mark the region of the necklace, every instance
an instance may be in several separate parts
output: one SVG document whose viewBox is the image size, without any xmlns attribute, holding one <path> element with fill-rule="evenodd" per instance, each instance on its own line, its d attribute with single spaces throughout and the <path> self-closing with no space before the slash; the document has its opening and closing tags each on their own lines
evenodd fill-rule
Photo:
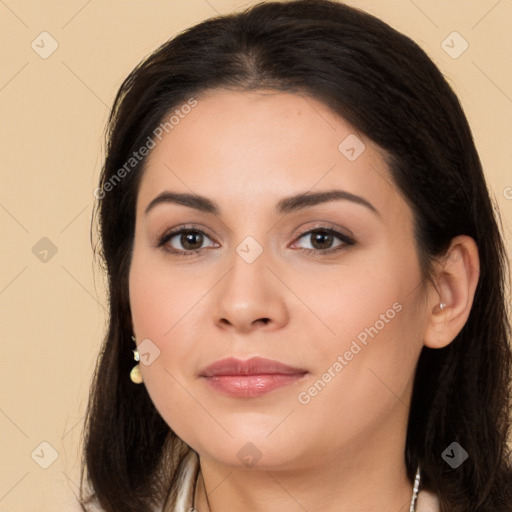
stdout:
<svg viewBox="0 0 512 512">
<path fill-rule="evenodd" d="M 413 489 L 413 493 L 410 506 L 409 512 L 415 512 L 416 508 L 416 502 L 418 494 L 421 476 L 419 465 L 416 473 L 415 480 Z"/>
<path fill-rule="evenodd" d="M 421 476 L 420 469 L 420 467 L 418 466 L 416 474 L 414 483 L 413 492 L 410 505 L 409 512 L 415 512 L 416 510 L 416 503 L 418 495 Z M 208 498 L 208 495 L 205 491 L 205 495 L 209 510 L 211 510 Z M 195 499 L 194 501 L 194 511 L 195 509 Z"/>
</svg>

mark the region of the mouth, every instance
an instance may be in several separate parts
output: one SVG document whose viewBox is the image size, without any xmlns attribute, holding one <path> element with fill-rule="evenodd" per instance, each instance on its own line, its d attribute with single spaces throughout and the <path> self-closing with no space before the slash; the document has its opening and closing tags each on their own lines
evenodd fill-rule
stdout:
<svg viewBox="0 0 512 512">
<path fill-rule="evenodd" d="M 258 357 L 254 357 L 245 361 L 230 357 L 217 361 L 203 369 L 199 376 L 204 379 L 215 390 L 234 397 L 248 398 L 260 396 L 274 390 L 301 380 L 309 372 L 302 368 L 297 368 L 272 360 Z"/>
</svg>

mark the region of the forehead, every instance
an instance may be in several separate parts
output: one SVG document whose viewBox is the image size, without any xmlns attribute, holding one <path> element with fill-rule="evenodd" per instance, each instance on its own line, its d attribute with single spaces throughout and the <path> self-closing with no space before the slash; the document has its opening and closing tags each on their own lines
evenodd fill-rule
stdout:
<svg viewBox="0 0 512 512">
<path fill-rule="evenodd" d="M 156 195 L 167 189 L 204 195 L 229 201 L 240 209 L 241 204 L 262 206 L 268 200 L 274 203 L 283 196 L 314 189 L 343 188 L 352 193 L 367 196 L 379 196 L 381 206 L 393 201 L 398 194 L 391 184 L 390 175 L 379 148 L 321 102 L 302 95 L 271 91 L 237 91 L 220 89 L 206 92 L 194 98 L 197 103 L 191 108 L 176 106 L 166 119 L 174 113 L 173 120 L 148 157 L 139 191 L 139 205 L 142 209 Z"/>
</svg>

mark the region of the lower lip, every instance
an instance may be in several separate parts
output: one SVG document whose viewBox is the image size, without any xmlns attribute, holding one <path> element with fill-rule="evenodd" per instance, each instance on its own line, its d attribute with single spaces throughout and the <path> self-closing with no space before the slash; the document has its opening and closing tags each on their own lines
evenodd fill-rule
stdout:
<svg viewBox="0 0 512 512">
<path fill-rule="evenodd" d="M 301 379 L 305 374 L 302 373 L 298 374 L 270 374 L 248 375 L 221 375 L 209 377 L 204 377 L 209 384 L 215 389 L 228 395 L 237 397 L 248 398 L 260 396 L 273 390 L 296 382 Z"/>
</svg>

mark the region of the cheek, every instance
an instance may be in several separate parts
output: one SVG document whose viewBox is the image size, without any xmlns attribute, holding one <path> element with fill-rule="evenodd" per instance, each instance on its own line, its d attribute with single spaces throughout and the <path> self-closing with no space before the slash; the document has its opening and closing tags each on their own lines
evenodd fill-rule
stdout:
<svg viewBox="0 0 512 512">
<path fill-rule="evenodd" d="M 324 338 L 330 342 L 324 344 L 321 356 L 326 370 L 341 359 L 334 370 L 335 375 L 343 375 L 332 388 L 343 395 L 350 388 L 350 399 L 355 407 L 359 403 L 373 403 L 376 396 L 380 401 L 387 392 L 393 398 L 387 386 L 400 396 L 405 391 L 414 372 L 416 361 L 423 345 L 422 333 L 425 327 L 424 294 L 417 260 L 413 248 L 401 253 L 381 251 L 373 262 L 365 262 L 361 266 L 353 265 L 338 282 L 331 282 L 328 289 L 329 303 L 323 310 L 323 318 L 335 334 Z"/>
<path fill-rule="evenodd" d="M 325 338 L 332 340 L 326 348 L 330 350 L 349 349 L 352 340 L 359 340 L 365 347 L 372 340 L 380 340 L 379 346 L 387 344 L 405 343 L 414 336 L 402 336 L 408 332 L 412 335 L 411 328 L 415 328 L 418 320 L 415 316 L 419 313 L 422 294 L 420 271 L 413 248 L 406 247 L 400 253 L 390 248 L 359 255 L 333 275 L 325 277 L 322 292 L 310 297 L 326 324 L 331 328 L 332 335 Z"/>
<path fill-rule="evenodd" d="M 148 338 L 157 347 L 158 357 L 149 365 L 141 365 L 144 384 L 157 408 L 168 423 L 171 402 L 174 410 L 186 411 L 190 406 L 190 397 L 182 391 L 186 382 L 195 378 L 195 373 L 200 365 L 199 359 L 203 351 L 205 340 L 204 332 L 206 308 L 206 302 L 201 300 L 207 290 L 208 284 L 196 274 L 191 274 L 182 267 L 173 268 L 158 255 L 139 247 L 134 252 L 129 277 L 130 304 L 133 326 L 139 344 Z"/>
<path fill-rule="evenodd" d="M 344 310 L 333 308 L 328 320 L 336 333 L 329 343 L 325 344 L 316 366 L 317 372 L 306 385 L 302 387 L 297 397 L 297 411 L 305 418 L 316 418 L 318 425 L 329 425 L 333 428 L 318 433 L 327 445 L 339 443 L 341 439 L 363 439 L 373 430 L 384 424 L 391 411 L 406 414 L 416 362 L 422 347 L 422 320 L 420 315 L 422 300 L 422 295 L 419 288 L 412 293 L 403 293 L 406 288 L 399 285 L 390 286 L 386 278 L 379 282 L 376 275 L 370 293 L 355 286 L 349 300 L 343 300 Z"/>
<path fill-rule="evenodd" d="M 139 343 L 148 338 L 157 348 L 158 356 L 148 365 L 141 364 L 141 370 L 145 386 L 153 403 L 160 414 L 177 435 L 186 437 L 194 417 L 199 417 L 202 412 L 194 409 L 194 403 L 186 392 L 187 382 L 191 377 L 187 372 L 189 367 L 183 362 L 189 361 L 196 350 L 190 342 L 196 336 L 189 330 L 194 313 L 192 306 L 200 297 L 190 285 L 182 279 L 177 279 L 142 254 L 134 254 L 129 280 L 130 303 L 133 325 Z"/>
<path fill-rule="evenodd" d="M 187 322 L 186 315 L 201 296 L 200 291 L 196 286 L 198 283 L 186 276 L 186 272 L 181 271 L 164 264 L 161 257 L 143 249 L 135 250 L 130 270 L 129 283 L 130 305 L 134 327 L 138 339 L 149 338 L 161 343 L 172 337 L 172 332 L 175 328 L 179 328 L 179 322 L 183 321 Z"/>
</svg>

